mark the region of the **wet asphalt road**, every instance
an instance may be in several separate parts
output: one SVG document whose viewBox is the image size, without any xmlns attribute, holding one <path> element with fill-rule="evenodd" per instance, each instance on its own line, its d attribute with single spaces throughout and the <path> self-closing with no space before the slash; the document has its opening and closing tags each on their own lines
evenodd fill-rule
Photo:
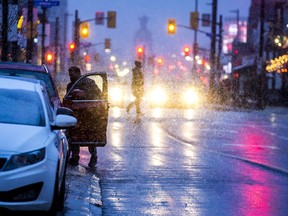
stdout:
<svg viewBox="0 0 288 216">
<path fill-rule="evenodd" d="M 254 215 L 275 215 L 279 216 L 288 215 L 288 143 L 287 124 L 288 112 L 285 108 L 268 108 L 263 111 L 247 110 L 228 110 L 205 108 L 190 110 L 150 110 L 146 111 L 140 122 L 135 122 L 134 113 L 126 114 L 124 110 L 111 109 L 108 133 L 109 141 L 106 147 L 98 149 L 99 160 L 96 170 L 85 169 L 85 164 L 90 156 L 84 149 L 81 155 L 81 166 L 68 169 L 68 182 L 72 187 L 68 187 L 65 215 L 89 215 Z M 75 206 L 75 199 L 80 202 Z"/>
</svg>

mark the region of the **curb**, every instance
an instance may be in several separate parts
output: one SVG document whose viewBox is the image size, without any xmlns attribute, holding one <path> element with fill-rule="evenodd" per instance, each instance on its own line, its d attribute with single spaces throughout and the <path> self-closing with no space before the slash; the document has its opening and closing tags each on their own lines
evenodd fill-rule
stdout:
<svg viewBox="0 0 288 216">
<path fill-rule="evenodd" d="M 65 199 L 63 215 L 67 216 L 71 215 L 72 216 L 89 216 L 89 215 L 93 216 L 102 215 L 102 210 L 101 191 L 98 176 L 95 174 L 97 170 L 80 165 L 74 167 L 69 165 L 67 166 L 66 181 L 66 195 Z"/>
</svg>

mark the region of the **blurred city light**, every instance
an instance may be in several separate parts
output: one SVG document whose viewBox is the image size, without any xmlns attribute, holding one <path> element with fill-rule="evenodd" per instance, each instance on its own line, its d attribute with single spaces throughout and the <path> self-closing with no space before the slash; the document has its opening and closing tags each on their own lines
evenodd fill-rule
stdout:
<svg viewBox="0 0 288 216">
<path fill-rule="evenodd" d="M 116 57 L 115 56 L 111 56 L 110 59 L 113 63 L 114 62 L 116 61 Z"/>
</svg>

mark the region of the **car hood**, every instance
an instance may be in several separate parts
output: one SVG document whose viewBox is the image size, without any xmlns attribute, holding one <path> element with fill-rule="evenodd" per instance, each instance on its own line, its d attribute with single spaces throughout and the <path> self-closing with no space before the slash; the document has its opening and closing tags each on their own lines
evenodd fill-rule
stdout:
<svg viewBox="0 0 288 216">
<path fill-rule="evenodd" d="M 45 142 L 47 139 L 49 135 L 49 133 L 46 127 L 41 127 L 22 125 L 8 124 L 4 124 L 0 123 L 0 153 L 18 153 L 25 152 L 44 147 Z"/>
</svg>

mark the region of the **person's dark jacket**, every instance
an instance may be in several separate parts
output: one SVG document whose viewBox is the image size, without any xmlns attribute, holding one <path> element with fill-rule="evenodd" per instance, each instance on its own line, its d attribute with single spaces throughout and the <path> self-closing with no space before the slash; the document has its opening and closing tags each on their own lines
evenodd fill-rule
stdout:
<svg viewBox="0 0 288 216">
<path fill-rule="evenodd" d="M 93 80 L 88 78 L 84 78 L 79 82 L 78 82 L 74 89 L 79 89 L 83 91 L 84 93 L 84 95 L 82 99 L 89 100 L 101 99 L 102 95 L 102 93 L 101 91 Z M 70 89 L 74 84 L 75 83 L 70 82 L 67 86 L 67 91 L 71 90 Z"/>
</svg>

